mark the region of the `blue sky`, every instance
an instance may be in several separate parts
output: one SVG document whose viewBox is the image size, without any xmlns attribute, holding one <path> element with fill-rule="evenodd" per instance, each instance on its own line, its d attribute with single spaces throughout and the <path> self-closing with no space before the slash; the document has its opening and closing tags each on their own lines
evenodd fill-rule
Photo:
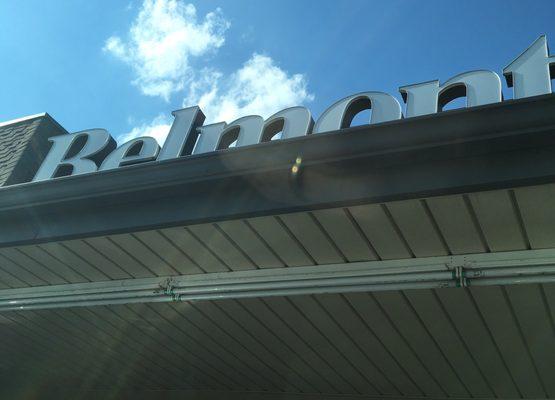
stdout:
<svg viewBox="0 0 555 400">
<path fill-rule="evenodd" d="M 211 121 L 240 116 L 253 112 L 266 116 L 287 106 L 301 104 L 308 106 L 316 117 L 333 102 L 352 93 L 369 90 L 384 91 L 399 97 L 398 86 L 435 79 L 445 80 L 456 74 L 475 69 L 490 69 L 498 73 L 541 34 L 546 34 L 554 54 L 555 50 L 555 1 L 354 1 L 245 1 L 187 1 L 173 0 L 117 1 L 41 0 L 0 1 L 0 49 L 3 59 L 0 65 L 0 121 L 46 111 L 70 131 L 103 126 L 116 137 L 152 134 L 162 137 L 171 120 L 170 111 L 199 103 Z M 513 96 L 505 86 L 505 98 Z"/>
</svg>

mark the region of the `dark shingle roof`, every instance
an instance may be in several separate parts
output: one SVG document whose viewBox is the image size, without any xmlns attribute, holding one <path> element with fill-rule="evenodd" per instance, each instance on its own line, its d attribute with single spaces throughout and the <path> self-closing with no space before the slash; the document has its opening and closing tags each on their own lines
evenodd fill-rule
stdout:
<svg viewBox="0 0 555 400">
<path fill-rule="evenodd" d="M 68 132 L 62 127 L 51 117 L 46 113 L 36 115 L 4 123 L 0 123 L 0 186 L 6 186 L 31 181 L 39 166 L 46 155 L 50 147 L 49 137 L 64 134 Z"/>
</svg>

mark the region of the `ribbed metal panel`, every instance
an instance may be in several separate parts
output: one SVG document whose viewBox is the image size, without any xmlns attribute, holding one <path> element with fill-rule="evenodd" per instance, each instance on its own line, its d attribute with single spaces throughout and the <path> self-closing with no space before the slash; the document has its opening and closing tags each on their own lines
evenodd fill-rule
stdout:
<svg viewBox="0 0 555 400">
<path fill-rule="evenodd" d="M 415 290 L 368 293 L 299 296 L 161 304 L 144 304 L 2 313 L 0 317 L 2 388 L 5 396 L 23 388 L 11 384 L 25 381 L 25 386 L 48 392 L 63 381 L 66 390 L 105 390 L 119 398 L 117 390 L 214 390 L 309 394 L 352 394 L 376 397 L 485 398 L 552 398 L 555 394 L 555 338 L 553 320 L 555 305 L 555 284 L 545 284 L 463 289 Z"/>
<path fill-rule="evenodd" d="M 555 247 L 555 207 L 552 200 L 555 193 L 555 184 L 452 196 L 298 213 L 130 233 L 0 249 L 0 287 L 5 288 L 137 278 L 272 268 L 278 268 L 349 262 L 396 259 L 547 248 Z"/>
<path fill-rule="evenodd" d="M 191 398 L 260 398 L 283 399 L 324 398 L 329 395 L 352 395 L 361 398 L 461 398 L 538 399 L 555 398 L 555 284 L 526 285 L 331 294 L 174 303 L 133 304 L 0 313 L 0 390 L 3 398 L 24 398 L 27 387 L 40 392 L 43 398 L 160 398 L 160 393 Z M 4 289 L 23 287 L 248 270 L 479 253 L 548 248 L 555 247 L 554 185 L 540 186 L 272 216 L 72 240 L 0 249 L 0 286 Z"/>
</svg>

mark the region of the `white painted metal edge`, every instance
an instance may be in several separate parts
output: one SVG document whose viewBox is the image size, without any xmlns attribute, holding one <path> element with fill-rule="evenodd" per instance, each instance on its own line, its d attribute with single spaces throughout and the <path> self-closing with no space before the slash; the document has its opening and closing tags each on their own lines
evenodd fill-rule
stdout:
<svg viewBox="0 0 555 400">
<path fill-rule="evenodd" d="M 46 115 L 46 111 L 41 113 L 35 114 L 22 117 L 15 119 L 2 122 L 0 122 L 0 127 L 2 127 L 14 124 L 28 120 L 34 119 L 39 117 L 43 117 Z"/>
</svg>

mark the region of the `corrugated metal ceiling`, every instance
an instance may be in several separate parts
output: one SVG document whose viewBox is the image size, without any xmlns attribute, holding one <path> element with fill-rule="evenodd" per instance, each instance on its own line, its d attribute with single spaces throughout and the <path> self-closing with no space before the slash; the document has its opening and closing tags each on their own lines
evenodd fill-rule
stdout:
<svg viewBox="0 0 555 400">
<path fill-rule="evenodd" d="M 367 205 L 220 222 L 216 223 L 171 228 L 0 249 L 0 287 L 4 288 L 189 274 L 220 272 L 264 268 L 276 268 L 374 260 L 381 260 L 547 248 L 555 247 L 555 184 L 531 187 Z"/>
<path fill-rule="evenodd" d="M 155 304 L 134 304 L 0 313 L 0 390 L 5 398 L 34 397 L 24 390 L 39 390 L 42 398 L 97 398 L 126 398 L 125 392 L 141 389 L 143 398 L 188 394 L 197 389 L 210 398 L 244 399 L 247 392 L 275 394 L 271 398 L 296 398 L 292 394 L 349 394 L 374 398 L 555 398 L 555 284 L 542 284 L 451 289 L 317 295 Z M 0 286 L 6 288 L 147 277 L 381 260 L 547 248 L 555 248 L 555 184 L 514 189 L 306 212 L 140 232 L 0 249 Z M 139 398 L 135 391 L 128 398 Z"/>
<path fill-rule="evenodd" d="M 417 290 L 213 301 L 185 303 L 127 305 L 3 313 L 1 317 L 2 388 L 17 391 L 32 386 L 46 393 L 62 382 L 66 391 L 95 389 L 98 397 L 123 398 L 119 390 L 221 390 L 241 392 L 355 394 L 384 398 L 406 396 L 441 398 L 546 398 L 555 396 L 554 368 L 555 364 L 555 284 L 458 289 Z"/>
</svg>

